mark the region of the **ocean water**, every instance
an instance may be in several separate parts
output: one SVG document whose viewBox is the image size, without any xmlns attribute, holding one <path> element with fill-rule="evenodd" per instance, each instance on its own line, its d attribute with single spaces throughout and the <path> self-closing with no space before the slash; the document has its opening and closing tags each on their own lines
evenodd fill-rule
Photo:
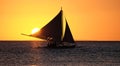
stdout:
<svg viewBox="0 0 120 66">
<path fill-rule="evenodd" d="M 52 48 L 44 48 L 47 44 L 46 42 L 34 41 L 0 41 L 0 66 L 120 66 L 120 42 L 118 41 L 77 41 L 76 44 L 76 48 L 66 48 L 62 49 Z"/>
</svg>

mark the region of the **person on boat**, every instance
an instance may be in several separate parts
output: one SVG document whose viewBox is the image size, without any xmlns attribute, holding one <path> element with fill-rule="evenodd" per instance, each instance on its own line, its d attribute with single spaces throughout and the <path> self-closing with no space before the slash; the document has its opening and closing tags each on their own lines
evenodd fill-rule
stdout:
<svg viewBox="0 0 120 66">
<path fill-rule="evenodd" d="M 54 42 L 52 37 L 48 37 L 47 39 L 48 43 L 48 47 L 56 47 L 56 42 Z"/>
</svg>

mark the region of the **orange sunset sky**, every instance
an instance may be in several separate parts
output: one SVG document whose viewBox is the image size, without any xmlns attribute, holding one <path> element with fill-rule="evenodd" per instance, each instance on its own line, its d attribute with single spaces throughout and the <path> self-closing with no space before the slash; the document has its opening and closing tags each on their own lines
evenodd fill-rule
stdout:
<svg viewBox="0 0 120 66">
<path fill-rule="evenodd" d="M 63 13 L 65 17 L 66 17 L 71 30 L 74 38 L 76 40 L 116 40 L 120 41 L 120 0 L 0 0 L 0 40 L 39 40 L 39 39 L 31 37 L 21 35 L 21 33 L 30 34 L 31 34 L 32 29 L 38 27 L 36 28 L 41 28 L 45 25 L 54 17 L 55 17 L 60 10 L 62 4 Z"/>
</svg>

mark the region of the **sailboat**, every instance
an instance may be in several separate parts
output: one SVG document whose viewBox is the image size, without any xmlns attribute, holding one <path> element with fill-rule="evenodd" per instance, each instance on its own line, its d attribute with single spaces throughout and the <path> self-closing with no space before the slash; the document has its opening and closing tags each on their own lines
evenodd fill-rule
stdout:
<svg viewBox="0 0 120 66">
<path fill-rule="evenodd" d="M 66 24 L 64 34 L 63 31 L 63 10 L 61 9 L 60 11 L 50 22 L 37 32 L 33 34 L 29 35 L 26 36 L 30 36 L 38 38 L 43 39 L 48 41 L 48 43 L 47 47 L 52 47 L 50 48 L 58 47 L 56 48 L 61 47 L 63 48 L 64 46 L 64 48 L 75 47 L 75 42 L 72 35 L 71 31 L 68 24 L 67 20 L 65 18 L 65 22 Z M 27 34 L 23 34 L 21 35 L 25 35 Z"/>
</svg>

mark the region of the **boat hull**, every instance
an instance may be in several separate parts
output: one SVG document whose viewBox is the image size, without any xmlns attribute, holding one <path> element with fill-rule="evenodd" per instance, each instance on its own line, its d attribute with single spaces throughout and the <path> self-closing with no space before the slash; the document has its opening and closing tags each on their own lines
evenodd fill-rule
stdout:
<svg viewBox="0 0 120 66">
<path fill-rule="evenodd" d="M 64 42 L 61 44 L 50 44 L 46 47 L 49 48 L 75 48 L 76 47 L 75 43 L 68 43 Z"/>
</svg>

